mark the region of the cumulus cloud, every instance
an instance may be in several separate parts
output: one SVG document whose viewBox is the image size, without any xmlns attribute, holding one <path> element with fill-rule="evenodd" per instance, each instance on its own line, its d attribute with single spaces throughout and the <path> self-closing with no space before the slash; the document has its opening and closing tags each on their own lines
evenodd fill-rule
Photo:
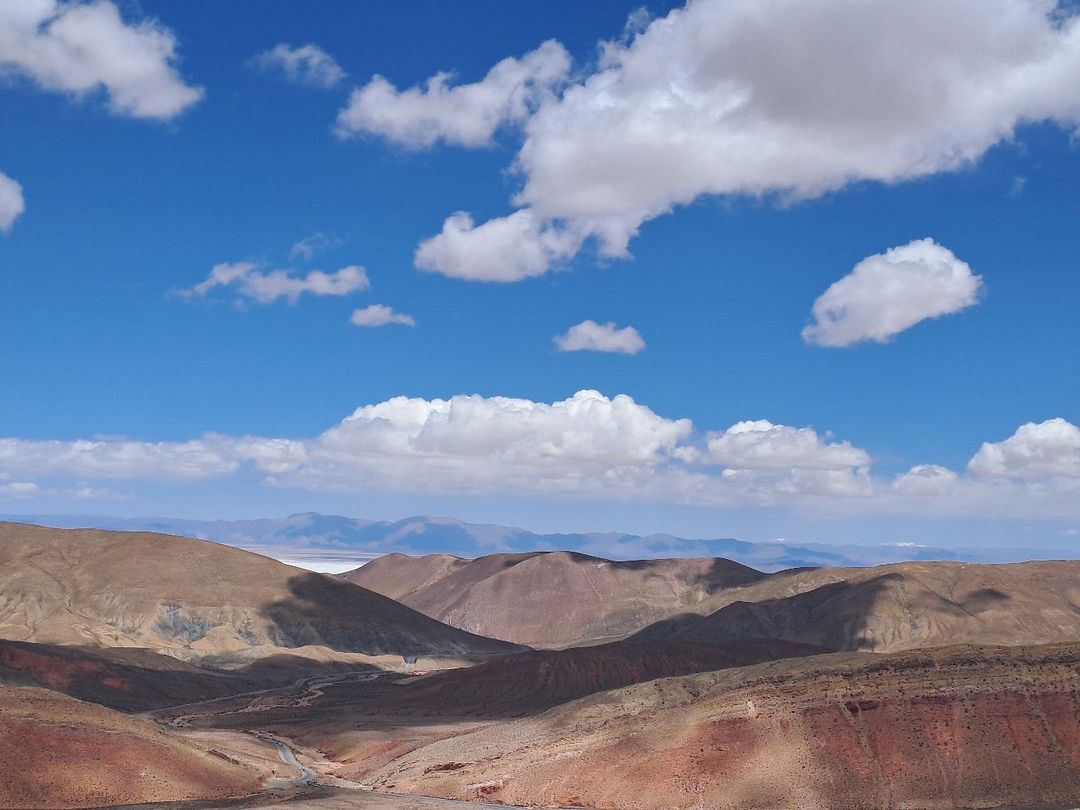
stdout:
<svg viewBox="0 0 1080 810">
<path fill-rule="evenodd" d="M 102 90 L 107 96 L 109 109 L 117 115 L 163 120 L 173 119 L 203 96 L 203 89 L 187 84 L 176 71 L 177 41 L 173 34 L 154 19 L 126 23 L 111 0 L 60 3 L 55 0 L 22 0 L 0 3 L 0 72 L 29 78 L 44 89 L 81 97 Z"/>
<path fill-rule="evenodd" d="M 924 320 L 958 312 L 976 304 L 982 283 L 981 277 L 973 274 L 969 265 L 959 259 L 948 249 L 926 237 L 866 258 L 859 262 L 849 275 L 831 285 L 815 302 L 812 309 L 814 323 L 804 328 L 801 335 L 807 343 L 830 347 L 844 347 L 863 341 L 886 342 L 894 336 Z"/>
<path fill-rule="evenodd" d="M 811 428 L 798 428 L 774 424 L 766 420 L 741 421 L 722 432 L 709 432 L 706 437 L 706 461 L 730 468 L 749 470 L 762 469 L 795 469 L 842 470 L 869 466 L 871 460 L 868 453 L 845 442 L 829 442 L 827 437 L 820 436 Z"/>
<path fill-rule="evenodd" d="M 523 123 L 524 142 L 513 165 L 524 181 L 513 202 L 534 221 L 533 231 L 557 225 L 594 238 L 603 256 L 623 256 L 641 223 L 705 195 L 769 197 L 791 202 L 812 198 L 859 181 L 900 182 L 968 165 L 1028 122 L 1053 121 L 1072 130 L 1080 121 L 1080 99 L 1074 89 L 1080 70 L 1080 17 L 1072 7 L 1043 0 L 950 0 L 913 3 L 907 0 L 765 3 L 754 0 L 698 0 L 653 21 L 636 37 L 605 43 L 597 69 L 544 100 Z M 476 226 L 476 231 L 497 227 L 495 221 Z M 568 256 L 547 256 L 549 266 Z"/>
<path fill-rule="evenodd" d="M 349 490 L 372 487 L 407 490 L 419 488 L 436 492 L 544 492 L 583 496 L 631 491 L 662 471 L 679 442 L 689 437 L 693 427 L 687 419 L 665 419 L 626 396 L 607 398 L 594 391 L 583 391 L 566 400 L 549 403 L 502 397 L 461 396 L 432 400 L 398 397 L 361 408 L 317 437 L 307 439 L 207 436 L 184 443 L 152 443 L 111 440 L 49 443 L 0 438 L 0 474 L 38 476 L 206 478 L 233 474 L 241 465 L 262 472 L 272 484 L 316 489 Z"/>
<path fill-rule="evenodd" d="M 847 444 L 829 443 L 804 430 L 775 426 L 758 430 L 757 445 L 729 453 L 703 446 L 690 420 L 665 418 L 623 394 L 609 398 L 588 389 L 564 400 L 547 403 L 507 397 L 457 396 L 445 400 L 398 397 L 363 407 L 316 437 L 300 439 L 210 435 L 184 443 L 152 443 L 111 440 L 72 442 L 32 442 L 0 439 L 0 478 L 9 474 L 95 478 L 154 477 L 188 479 L 220 477 L 246 469 L 260 473 L 274 486 L 333 491 L 385 490 L 475 494 L 509 493 L 580 498 L 635 499 L 699 504 L 748 506 L 867 496 L 870 483 L 862 466 L 869 457 Z M 707 434 L 711 444 L 720 435 Z"/>
<path fill-rule="evenodd" d="M 1025 423 L 1009 438 L 997 443 L 984 443 L 968 465 L 968 470 L 976 476 L 1024 479 L 1042 479 L 1052 477 L 1064 477 L 1080 479 L 1080 428 L 1060 417 L 1039 423 Z"/>
<path fill-rule="evenodd" d="M 333 87 L 345 77 L 345 72 L 330 54 L 315 44 L 309 43 L 297 46 L 280 43 L 272 48 L 253 57 L 250 63 L 255 67 L 266 70 L 280 70 L 290 82 L 325 88 Z"/>
<path fill-rule="evenodd" d="M 221 263 L 214 266 L 206 279 L 189 289 L 180 291 L 180 295 L 187 298 L 204 297 L 217 288 L 232 288 L 238 297 L 260 304 L 270 304 L 283 297 L 292 305 L 305 293 L 317 296 L 343 296 L 368 289 L 370 284 L 366 271 L 363 267 L 352 265 L 344 267 L 332 273 L 313 270 L 302 276 L 294 276 L 290 270 L 277 269 L 266 272 L 261 271 L 258 264 L 250 262 Z"/>
<path fill-rule="evenodd" d="M 1080 428 L 1060 417 L 1039 423 L 1028 423 L 1019 427 L 1012 436 L 1002 441 L 984 443 L 968 463 L 966 473 L 959 473 L 939 465 L 922 464 L 897 477 L 888 488 L 882 487 L 875 505 L 879 510 L 955 515 L 970 515 L 1037 519 L 1080 519 Z"/>
<path fill-rule="evenodd" d="M 421 85 L 400 91 L 383 76 L 375 76 L 367 85 L 354 91 L 338 116 L 336 130 L 341 137 L 372 134 L 413 149 L 429 148 L 440 142 L 469 147 L 480 147 L 490 144 L 495 133 L 504 124 L 521 121 L 565 79 L 570 68 L 570 58 L 565 48 L 556 41 L 549 41 L 520 58 L 506 58 L 494 66 L 480 82 L 453 85 L 451 73 L 439 72 Z"/>
<path fill-rule="evenodd" d="M 634 327 L 628 326 L 620 329 L 612 322 L 600 324 L 592 320 L 586 320 L 569 328 L 566 333 L 555 337 L 554 342 L 561 352 L 590 351 L 636 355 L 646 347 L 645 341 Z"/>
<path fill-rule="evenodd" d="M 10 231 L 15 221 L 25 210 L 25 203 L 21 184 L 4 174 L 0 171 L 0 232 L 6 233 Z"/>
<path fill-rule="evenodd" d="M 529 210 L 521 210 L 507 217 L 493 219 L 477 227 L 467 212 L 457 212 L 446 220 L 440 233 L 422 242 L 415 253 L 415 265 L 422 270 L 464 280 L 507 283 L 545 274 L 555 264 L 574 255 L 580 248 L 585 235 L 572 229 L 539 221 Z"/>
<path fill-rule="evenodd" d="M 455 396 L 448 399 L 395 398 L 364 406 L 317 436 L 301 438 L 209 435 L 183 442 L 151 442 L 109 438 L 73 441 L 0 440 L 0 495 L 11 497 L 93 490 L 95 481 L 140 478 L 192 481 L 242 475 L 259 477 L 269 486 L 317 491 L 388 491 L 470 495 L 506 495 L 646 501 L 720 507 L 782 507 L 842 513 L 926 514 L 1080 519 L 1080 429 L 1061 419 L 1023 427 L 1003 442 L 983 446 L 962 474 L 934 464 L 921 464 L 892 479 L 872 475 L 868 451 L 809 428 L 780 425 L 763 420 L 741 422 L 724 431 L 698 432 L 690 420 L 665 417 L 625 395 L 610 397 L 589 390 L 549 403 L 509 397 Z"/>
<path fill-rule="evenodd" d="M 894 488 L 898 493 L 914 495 L 935 495 L 952 488 L 959 479 L 957 473 L 942 466 L 931 464 L 921 464 L 913 467 L 905 473 L 897 477 L 893 483 Z"/>
<path fill-rule="evenodd" d="M 373 304 L 364 308 L 354 310 L 349 321 L 354 325 L 361 327 L 379 327 L 394 324 L 398 324 L 411 327 L 415 326 L 415 319 L 410 315 L 398 312 L 387 306 L 380 304 Z"/>
</svg>

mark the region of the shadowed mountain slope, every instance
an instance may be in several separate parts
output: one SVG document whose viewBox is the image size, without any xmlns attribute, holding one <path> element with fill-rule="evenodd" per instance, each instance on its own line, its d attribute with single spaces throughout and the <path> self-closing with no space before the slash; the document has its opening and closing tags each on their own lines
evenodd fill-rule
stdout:
<svg viewBox="0 0 1080 810">
<path fill-rule="evenodd" d="M 90 530 L 60 530 L 0 522 L 0 638 L 48 643 L 110 647 L 145 646 L 192 658 L 224 653 L 251 652 L 270 654 L 297 647 L 316 646 L 343 653 L 475 659 L 516 649 L 509 645 L 446 626 L 388 598 L 342 580 L 295 569 L 265 557 L 205 541 L 145 533 L 127 533 Z"/>
<path fill-rule="evenodd" d="M 520 554 L 497 554 L 466 561 L 440 554 L 417 558 L 394 554 L 376 560 L 342 577 L 394 598 L 440 621 L 484 635 L 533 646 L 558 647 L 616 639 L 670 615 L 692 609 L 720 590 L 757 582 L 767 575 L 722 558 L 672 559 L 616 562 L 570 552 L 536 552 Z"/>
<path fill-rule="evenodd" d="M 536 713 L 588 695 L 654 679 L 731 668 L 786 658 L 821 654 L 822 648 L 787 641 L 751 640 L 720 645 L 673 641 L 660 641 L 648 644 L 615 643 L 558 650 L 539 650 L 490 661 L 476 666 L 443 671 L 429 675 L 371 704 L 376 714 L 475 717 L 513 717 Z"/>
<path fill-rule="evenodd" d="M 246 795 L 258 789 L 262 780 L 259 774 L 222 754 L 198 746 L 164 731 L 151 721 L 130 716 L 46 690 L 0 685 L 0 804 L 0 808 L 47 809 L 86 807 Z"/>
<path fill-rule="evenodd" d="M 639 641 L 669 639 L 717 643 L 755 638 L 793 640 L 833 650 L 893 651 L 958 643 L 1011 644 L 1052 643 L 1080 638 L 1080 561 L 1056 561 L 988 565 L 950 562 L 913 562 L 867 568 L 794 569 L 767 575 L 723 559 L 679 559 L 617 563 L 560 551 L 517 555 L 491 555 L 467 562 L 447 556 L 414 558 L 390 554 L 343 576 L 394 596 L 430 616 L 480 634 L 546 647 L 603 642 L 624 637 Z"/>
<path fill-rule="evenodd" d="M 652 681 L 587 697 L 533 717 L 508 722 L 428 744 L 394 760 L 369 777 L 376 788 L 456 798 L 557 806 L 617 807 L 623 810 L 668 810 L 682 807 L 848 809 L 923 807 L 1073 807 L 1080 797 L 1080 645 L 1018 648 L 959 647 L 881 656 L 847 653 L 792 659 L 738 669 Z"/>
<path fill-rule="evenodd" d="M 868 650 L 887 652 L 959 643 L 1013 645 L 1064 642 L 1080 638 L 1080 562 L 1042 562 L 990 565 L 941 562 L 937 563 L 905 563 L 868 569 L 822 569 L 800 572 L 782 572 L 745 589 L 719 594 L 708 606 L 723 606 L 708 615 L 686 614 L 661 621 L 633 635 L 633 641 L 668 639 L 715 643 L 751 638 L 787 639 L 838 650 Z"/>
<path fill-rule="evenodd" d="M 51 689 L 82 700 L 125 711 L 143 711 L 259 690 L 290 686 L 299 680 L 336 673 L 364 671 L 364 665 L 350 661 L 316 661 L 311 658 L 288 654 L 270 655 L 235 670 L 213 670 L 192 665 L 168 655 L 161 655 L 142 648 L 83 648 L 0 640 L 0 684 L 30 686 Z M 366 667 L 373 672 L 380 671 L 375 667 Z"/>
</svg>

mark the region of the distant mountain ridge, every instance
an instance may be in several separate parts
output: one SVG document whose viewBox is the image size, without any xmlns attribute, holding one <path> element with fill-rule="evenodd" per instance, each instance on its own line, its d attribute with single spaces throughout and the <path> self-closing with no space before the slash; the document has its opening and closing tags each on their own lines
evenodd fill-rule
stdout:
<svg viewBox="0 0 1080 810">
<path fill-rule="evenodd" d="M 541 534 L 510 526 L 468 523 L 451 517 L 412 516 L 395 521 L 381 521 L 308 512 L 281 518 L 238 520 L 200 520 L 152 517 L 138 518 L 80 515 L 9 515 L 0 519 L 40 524 L 60 528 L 90 528 L 135 531 L 150 531 L 212 540 L 224 544 L 255 551 L 304 566 L 306 560 L 341 561 L 341 571 L 378 556 L 395 552 L 416 555 L 439 553 L 472 558 L 497 552 L 572 551 L 618 560 L 670 557 L 723 557 L 763 571 L 822 566 L 870 566 L 898 562 L 940 560 L 998 563 L 1042 559 L 1076 558 L 1076 554 L 1059 549 L 1005 548 L 942 548 L 903 543 L 872 546 L 811 543 L 801 544 L 748 542 L 731 538 L 693 539 L 666 534 L 637 535 L 615 532 Z"/>
</svg>

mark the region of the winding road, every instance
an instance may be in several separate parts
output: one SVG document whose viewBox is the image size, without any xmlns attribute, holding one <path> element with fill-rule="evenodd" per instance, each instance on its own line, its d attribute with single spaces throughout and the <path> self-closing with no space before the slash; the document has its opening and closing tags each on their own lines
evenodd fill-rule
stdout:
<svg viewBox="0 0 1080 810">
<path fill-rule="evenodd" d="M 317 774 L 298 760 L 292 748 L 282 741 L 267 735 L 256 735 L 261 739 L 275 746 L 282 762 L 300 771 L 300 776 L 292 781 L 292 784 L 298 787 L 308 787 L 317 785 Z"/>
</svg>

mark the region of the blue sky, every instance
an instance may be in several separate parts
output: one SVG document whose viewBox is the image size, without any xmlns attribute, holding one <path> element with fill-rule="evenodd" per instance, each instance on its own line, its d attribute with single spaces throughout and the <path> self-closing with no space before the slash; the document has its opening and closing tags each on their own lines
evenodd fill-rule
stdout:
<svg viewBox="0 0 1080 810">
<path fill-rule="evenodd" d="M 667 18 L 680 4 L 598 3 L 402 3 L 391 12 L 356 3 L 177 4 L 121 3 L 42 5 L 32 47 L 12 35 L 23 22 L 0 15 L 0 173 L 20 185 L 22 204 L 0 241 L 0 510 L 239 517 L 315 509 L 384 518 L 433 511 L 548 530 L 610 529 L 808 540 L 1034 542 L 1069 547 L 1080 527 L 1080 226 L 1080 89 L 1080 24 L 1026 0 L 997 0 L 998 19 L 960 31 L 971 2 L 955 0 L 909 14 L 887 0 L 868 19 L 847 2 L 818 17 L 807 2 L 765 12 L 747 29 L 747 3 L 703 0 Z M 261 279 L 279 269 L 294 281 L 359 266 L 369 281 L 344 294 L 303 293 L 262 304 L 233 283 L 192 293 L 217 265 L 240 266 Z M 859 265 L 867 271 L 838 292 L 849 346 L 804 340 L 815 302 Z M 404 405 L 350 423 L 348 437 L 316 440 L 360 406 L 478 394 L 459 408 L 425 405 L 429 428 L 394 421 Z M 307 82 L 267 51 L 314 44 L 339 70 Z M 478 112 L 461 96 L 436 106 L 430 87 L 411 108 L 399 93 L 448 70 L 447 87 L 477 85 Z M 170 36 L 176 52 L 144 51 L 119 75 L 107 57 L 125 49 L 124 36 Z M 510 56 L 523 73 L 515 112 L 490 101 L 502 91 L 487 71 Z M 893 15 L 914 18 L 862 54 L 831 56 L 835 37 L 861 43 Z M 470 242 L 435 242 L 426 261 L 415 254 L 458 210 L 471 214 Z M 602 325 L 589 350 L 560 351 L 554 339 L 587 320 Z M 349 317 L 373 304 L 390 307 L 414 323 L 356 327 Z M 524 211 L 532 224 L 506 247 L 483 224 L 512 222 Z M 65 37 L 91 37 L 105 56 L 64 51 Z M 461 135 L 487 114 L 503 117 L 490 138 Z M 356 102 L 376 74 L 392 84 L 392 95 Z M 984 59 L 968 58 L 984 33 L 1006 43 Z M 600 392 L 599 404 L 550 408 L 584 390 Z M 916 321 L 887 335 L 862 333 L 893 317 Z M 90 8 L 114 21 L 102 28 L 66 15 Z M 934 489 L 914 491 L 900 480 L 915 467 Z M 293 245 L 320 233 L 324 244 L 308 259 Z M 932 238 L 891 264 L 885 251 Z M 626 354 L 626 327 L 635 329 L 645 349 Z M 791 48 L 784 32 L 796 20 L 804 48 Z M 40 55 L 51 47 L 70 60 L 62 69 Z M 534 59 L 525 57 L 550 39 L 562 44 Z M 497 282 L 470 279 L 478 267 L 500 275 Z M 610 403 L 619 394 L 634 400 L 621 414 Z M 945 33 L 929 42 L 917 25 Z"/>
</svg>

